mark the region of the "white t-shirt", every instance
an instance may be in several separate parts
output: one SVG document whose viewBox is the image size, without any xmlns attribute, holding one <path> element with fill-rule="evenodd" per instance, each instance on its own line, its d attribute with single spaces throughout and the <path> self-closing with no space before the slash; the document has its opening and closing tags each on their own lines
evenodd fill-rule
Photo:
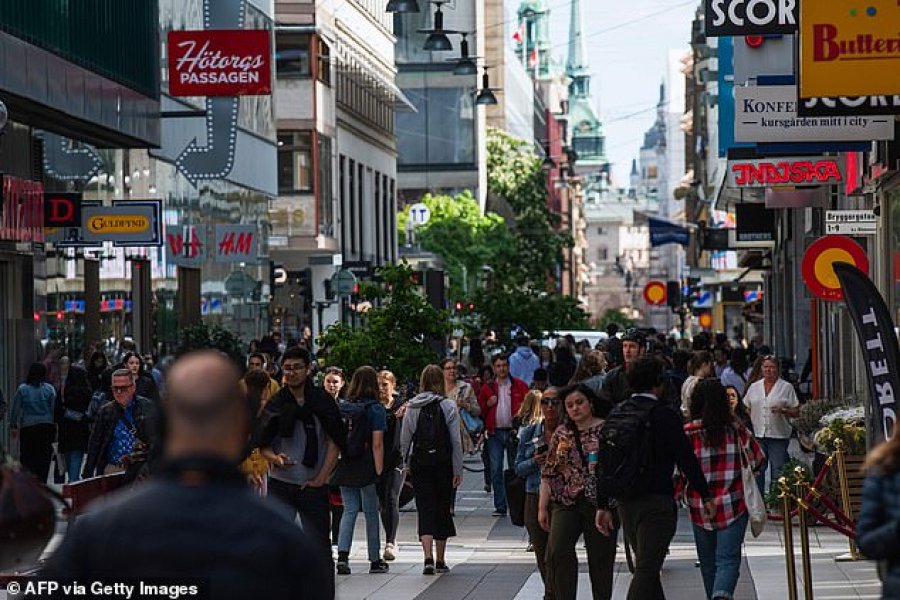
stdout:
<svg viewBox="0 0 900 600">
<path fill-rule="evenodd" d="M 498 401 L 495 416 L 495 427 L 503 429 L 512 427 L 511 381 L 508 376 L 505 382 L 498 382 Z"/>
<path fill-rule="evenodd" d="M 794 408 L 800 405 L 793 387 L 788 381 L 778 378 L 767 397 L 765 390 L 764 380 L 760 380 L 750 385 L 742 402 L 749 408 L 755 436 L 759 438 L 767 438 L 786 439 L 791 436 L 792 429 L 788 418 L 782 414 L 772 414 L 772 407 Z"/>
</svg>

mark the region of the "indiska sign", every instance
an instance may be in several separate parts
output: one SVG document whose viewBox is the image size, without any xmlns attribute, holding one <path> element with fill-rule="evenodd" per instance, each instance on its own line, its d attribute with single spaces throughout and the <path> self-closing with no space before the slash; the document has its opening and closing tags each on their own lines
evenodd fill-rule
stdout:
<svg viewBox="0 0 900 600">
<path fill-rule="evenodd" d="M 817 158 L 775 158 L 740 160 L 728 161 L 727 183 L 730 188 L 756 188 L 776 186 L 811 186 L 842 183 L 844 179 L 844 173 L 838 160 L 834 158 Z"/>
<path fill-rule="evenodd" d="M 268 30 L 191 30 L 187 31 L 171 31 L 168 35 L 168 53 L 169 93 L 174 96 L 220 96 L 269 95 L 271 91 L 270 34 Z"/>
<path fill-rule="evenodd" d="M 2 201 L 0 201 L 0 240 L 9 240 L 21 242 L 45 242 L 44 225 L 44 194 L 41 182 L 28 180 L 8 175 L 2 175 Z"/>
<path fill-rule="evenodd" d="M 737 36 L 792 33 L 798 30 L 798 0 L 706 0 L 705 24 L 707 36 Z"/>
</svg>

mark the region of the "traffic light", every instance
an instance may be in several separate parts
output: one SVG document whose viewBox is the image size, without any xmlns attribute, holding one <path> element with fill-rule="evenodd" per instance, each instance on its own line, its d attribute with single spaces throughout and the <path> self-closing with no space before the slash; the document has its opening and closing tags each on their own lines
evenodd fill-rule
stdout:
<svg viewBox="0 0 900 600">
<path fill-rule="evenodd" d="M 667 305 L 672 308 L 676 308 L 682 306 L 683 302 L 682 297 L 682 289 L 679 281 L 666 281 L 667 297 Z"/>
<path fill-rule="evenodd" d="M 690 277 L 686 279 L 687 302 L 690 306 L 693 306 L 699 302 L 703 290 L 700 278 Z"/>
<path fill-rule="evenodd" d="M 311 276 L 311 269 L 305 269 L 295 273 L 295 282 L 297 286 L 299 297 L 303 299 L 305 303 L 305 306 L 310 306 L 313 301 L 313 294 Z"/>
</svg>

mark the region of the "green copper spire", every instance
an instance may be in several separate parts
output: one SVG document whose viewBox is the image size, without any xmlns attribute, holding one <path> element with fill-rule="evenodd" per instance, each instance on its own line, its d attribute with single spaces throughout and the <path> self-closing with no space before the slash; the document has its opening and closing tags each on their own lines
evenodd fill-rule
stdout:
<svg viewBox="0 0 900 600">
<path fill-rule="evenodd" d="M 583 18 L 580 0 L 571 0 L 570 29 L 566 73 L 571 81 L 569 88 L 569 121 L 572 133 L 572 144 L 578 155 L 578 164 L 585 166 L 603 166 L 608 164 L 605 152 L 605 139 L 601 122 L 598 117 L 590 90 L 591 77 L 588 65 L 586 48 L 583 32 Z"/>
</svg>

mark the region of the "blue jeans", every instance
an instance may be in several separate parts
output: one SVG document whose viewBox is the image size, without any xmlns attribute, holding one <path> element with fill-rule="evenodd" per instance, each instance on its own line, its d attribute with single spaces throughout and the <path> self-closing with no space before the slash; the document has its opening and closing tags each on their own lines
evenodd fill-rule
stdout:
<svg viewBox="0 0 900 600">
<path fill-rule="evenodd" d="M 768 459 L 768 469 L 770 473 L 770 485 L 776 483 L 779 473 L 783 466 L 788 460 L 788 451 L 789 439 L 769 438 L 757 438 L 758 443 Z M 762 468 L 757 476 L 757 484 L 764 496 L 766 492 L 765 483 L 766 468 Z"/>
<path fill-rule="evenodd" d="M 71 483 L 77 482 L 80 478 L 83 458 L 85 453 L 82 451 L 69 451 L 65 453 L 65 461 L 68 478 L 68 482 Z"/>
<path fill-rule="evenodd" d="M 694 537 L 707 598 L 724 598 L 731 600 L 739 577 L 741 561 L 741 550 L 748 522 L 748 513 L 745 513 L 725 529 L 712 531 L 706 530 L 694 524 L 693 527 Z"/>
<path fill-rule="evenodd" d="M 507 503 L 504 478 L 504 454 L 506 455 L 508 468 L 514 468 L 516 450 L 511 430 L 497 430 L 488 436 L 487 443 L 491 473 L 492 486 L 495 510 L 502 512 L 507 512 Z"/>
<path fill-rule="evenodd" d="M 341 520 L 338 541 L 338 552 L 349 552 L 351 547 L 358 513 L 362 510 L 365 515 L 368 550 L 368 557 L 370 562 L 380 561 L 380 522 L 378 497 L 375 483 L 361 488 L 340 486 L 341 494 L 344 508 Z"/>
</svg>

